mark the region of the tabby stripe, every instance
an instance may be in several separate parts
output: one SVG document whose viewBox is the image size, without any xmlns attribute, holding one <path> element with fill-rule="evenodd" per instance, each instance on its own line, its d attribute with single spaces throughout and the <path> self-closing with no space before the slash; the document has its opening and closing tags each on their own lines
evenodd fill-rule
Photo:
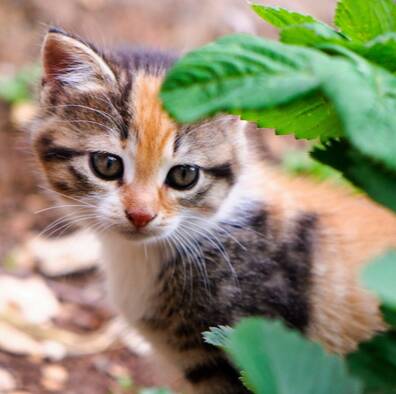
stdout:
<svg viewBox="0 0 396 394">
<path fill-rule="evenodd" d="M 213 186 L 213 182 L 207 186 L 206 187 L 201 189 L 193 195 L 191 196 L 179 199 L 179 203 L 185 206 L 190 207 L 194 207 L 198 204 L 203 200 L 204 200 L 207 195 Z"/>
<path fill-rule="evenodd" d="M 93 186 L 89 180 L 87 176 L 76 170 L 73 166 L 69 166 L 68 168 L 69 172 L 73 175 L 77 182 L 77 187 L 79 192 L 88 192 L 93 190 Z"/>
<path fill-rule="evenodd" d="M 43 161 L 51 162 L 58 161 L 67 161 L 72 159 L 76 157 L 84 155 L 84 152 L 68 148 L 63 147 L 53 146 L 42 151 L 41 153 L 41 157 Z"/>
<path fill-rule="evenodd" d="M 216 178 L 223 179 L 224 179 L 230 184 L 234 183 L 234 179 L 235 177 L 233 172 L 231 163 L 225 163 L 223 164 L 211 167 L 205 168 L 203 170 L 210 175 Z"/>
</svg>

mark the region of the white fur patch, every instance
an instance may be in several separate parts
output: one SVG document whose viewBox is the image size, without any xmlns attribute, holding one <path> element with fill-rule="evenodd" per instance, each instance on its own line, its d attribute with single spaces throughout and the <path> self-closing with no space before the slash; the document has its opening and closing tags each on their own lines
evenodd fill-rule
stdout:
<svg viewBox="0 0 396 394">
<path fill-rule="evenodd" d="M 146 314 L 151 308 L 151 299 L 156 289 L 155 283 L 161 264 L 162 259 L 160 246 L 155 244 L 146 245 L 142 243 L 131 242 L 116 235 L 107 235 L 101 237 L 103 249 L 102 259 L 107 276 L 109 294 L 112 302 L 122 313 L 130 324 L 134 324 Z"/>
</svg>

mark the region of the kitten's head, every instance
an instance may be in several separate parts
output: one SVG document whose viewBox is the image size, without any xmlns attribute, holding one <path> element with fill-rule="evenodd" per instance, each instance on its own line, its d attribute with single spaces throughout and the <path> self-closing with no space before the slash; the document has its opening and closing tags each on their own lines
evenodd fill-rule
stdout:
<svg viewBox="0 0 396 394">
<path fill-rule="evenodd" d="M 178 126 L 162 109 L 158 94 L 164 74 L 174 60 L 165 54 L 141 52 L 103 54 L 90 45 L 61 31 L 51 30 L 46 36 L 42 51 L 44 72 L 41 95 L 41 112 L 33 130 L 33 145 L 51 188 L 70 212 L 70 218 L 83 221 L 98 230 L 119 234 L 132 240 L 150 240 L 167 237 L 181 227 L 188 227 L 190 232 L 199 231 L 198 227 L 193 227 L 194 220 L 212 222 L 224 205 L 242 171 L 245 146 L 242 123 L 233 117 L 220 117 L 194 125 Z"/>
</svg>

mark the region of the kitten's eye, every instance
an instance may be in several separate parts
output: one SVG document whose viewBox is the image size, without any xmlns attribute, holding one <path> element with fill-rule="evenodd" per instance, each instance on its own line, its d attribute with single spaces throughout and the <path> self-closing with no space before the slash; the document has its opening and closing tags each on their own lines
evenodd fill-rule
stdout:
<svg viewBox="0 0 396 394">
<path fill-rule="evenodd" d="M 109 153 L 99 152 L 93 152 L 90 156 L 90 163 L 92 170 L 96 176 L 105 180 L 113 180 L 120 179 L 123 175 L 124 168 L 122 159 L 115 155 Z"/>
<path fill-rule="evenodd" d="M 171 168 L 167 175 L 165 183 L 169 186 L 175 189 L 180 190 L 186 190 L 191 188 L 198 182 L 199 176 L 199 167 L 191 165 L 178 165 Z"/>
</svg>

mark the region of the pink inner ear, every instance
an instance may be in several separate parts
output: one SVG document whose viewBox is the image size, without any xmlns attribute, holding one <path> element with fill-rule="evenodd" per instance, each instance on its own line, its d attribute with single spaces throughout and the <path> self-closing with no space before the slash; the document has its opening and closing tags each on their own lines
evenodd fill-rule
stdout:
<svg viewBox="0 0 396 394">
<path fill-rule="evenodd" d="M 70 53 L 68 53 L 67 49 L 57 40 L 49 37 L 46 42 L 43 54 L 43 63 L 45 79 L 47 81 L 56 81 L 58 77 L 70 71 L 74 67 L 78 64 L 75 57 Z"/>
</svg>

